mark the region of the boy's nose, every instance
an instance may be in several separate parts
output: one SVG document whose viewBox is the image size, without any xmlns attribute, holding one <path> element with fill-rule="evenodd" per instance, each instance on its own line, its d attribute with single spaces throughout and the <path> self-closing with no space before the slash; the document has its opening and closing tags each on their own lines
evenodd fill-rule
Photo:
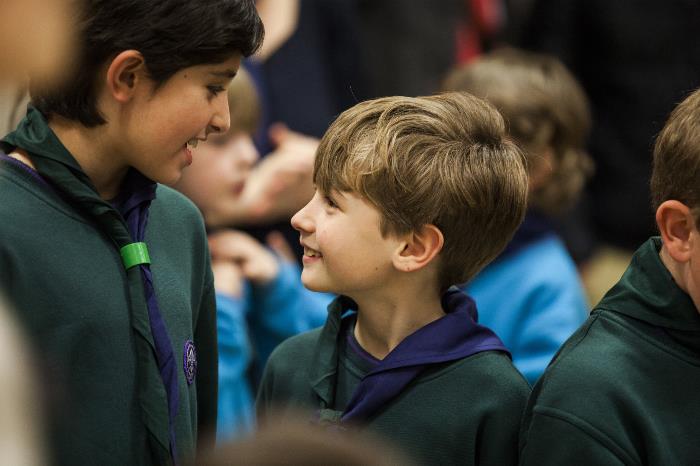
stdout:
<svg viewBox="0 0 700 466">
<path fill-rule="evenodd" d="M 300 232 L 307 233 L 312 233 L 314 230 L 314 224 L 311 215 L 309 215 L 309 204 L 307 204 L 294 215 L 291 220 L 291 224 L 293 228 Z"/>
</svg>

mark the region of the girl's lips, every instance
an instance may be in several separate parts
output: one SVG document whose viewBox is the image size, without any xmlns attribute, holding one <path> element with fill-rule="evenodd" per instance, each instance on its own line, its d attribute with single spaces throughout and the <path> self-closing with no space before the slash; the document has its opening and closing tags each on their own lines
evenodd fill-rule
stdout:
<svg viewBox="0 0 700 466">
<path fill-rule="evenodd" d="M 187 145 L 185 145 L 184 148 L 185 157 L 185 161 L 187 166 L 191 165 L 193 161 L 193 156 L 191 151 Z"/>
</svg>

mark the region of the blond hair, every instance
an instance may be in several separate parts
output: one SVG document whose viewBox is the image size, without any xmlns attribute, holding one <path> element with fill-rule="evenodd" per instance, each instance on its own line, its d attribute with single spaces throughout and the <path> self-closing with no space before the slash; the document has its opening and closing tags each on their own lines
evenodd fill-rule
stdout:
<svg viewBox="0 0 700 466">
<path fill-rule="evenodd" d="M 573 76 L 560 61 L 553 57 L 509 48 L 503 48 L 486 55 L 471 63 L 454 70 L 447 77 L 444 85 L 445 89 L 470 92 L 489 101 L 496 106 L 506 120 L 512 137 L 521 145 L 527 157 L 531 173 L 540 168 L 543 155 L 548 151 L 552 159 L 550 177 L 540 186 L 534 186 L 530 196 L 530 205 L 547 214 L 558 214 L 572 205 L 577 199 L 587 179 L 592 172 L 593 164 L 584 148 L 591 124 L 590 111 L 585 93 Z"/>
<path fill-rule="evenodd" d="M 676 200 L 682 202 L 696 212 L 696 222 L 700 229 L 700 223 L 697 211 L 700 206 L 700 186 L 699 182 L 700 172 L 700 89 L 693 92 L 687 97 L 674 109 L 666 123 L 656 139 L 653 155 L 653 167 L 650 185 L 654 210 L 665 200 Z"/>
<path fill-rule="evenodd" d="M 314 181 L 321 192 L 348 191 L 361 195 L 379 210 L 381 217 L 380 230 L 383 235 L 408 233 L 430 223 L 438 227 L 444 236 L 444 245 L 440 255 L 439 281 L 441 289 L 467 281 L 496 256 L 505 246 L 522 220 L 526 206 L 527 176 L 523 156 L 517 145 L 508 139 L 503 119 L 496 109 L 486 102 L 467 93 L 448 93 L 429 97 L 389 97 L 363 102 L 342 113 L 330 127 L 320 142 L 314 168 Z"/>
<path fill-rule="evenodd" d="M 258 93 L 250 75 L 242 66 L 228 88 L 228 100 L 231 123 L 229 132 L 237 132 L 241 131 L 253 135 L 257 130 L 260 118 L 260 103 Z"/>
</svg>

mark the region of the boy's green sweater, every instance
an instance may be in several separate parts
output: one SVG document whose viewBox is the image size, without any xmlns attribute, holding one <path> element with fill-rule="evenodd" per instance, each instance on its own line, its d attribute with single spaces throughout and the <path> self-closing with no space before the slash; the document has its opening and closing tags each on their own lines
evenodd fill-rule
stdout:
<svg viewBox="0 0 700 466">
<path fill-rule="evenodd" d="M 419 464 L 432 465 L 502 465 L 517 464 L 517 437 L 519 424 L 529 391 L 527 383 L 514 367 L 507 356 L 499 352 L 487 351 L 463 359 L 435 365 L 425 371 L 398 396 L 362 426 L 400 449 Z M 337 299 L 329 308 L 329 319 L 324 327 L 288 339 L 275 350 L 268 361 L 258 395 L 257 405 L 259 416 L 274 415 L 280 410 L 313 418 L 320 407 L 343 411 L 361 377 L 369 371 L 368 363 L 348 348 L 344 325 L 340 325 L 340 305 Z M 341 414 L 324 411 L 321 419 Z"/>
<path fill-rule="evenodd" d="M 700 443 L 694 438 L 700 430 L 700 316 L 689 296 L 678 287 L 659 258 L 660 238 L 652 238 L 636 252 L 629 267 L 617 285 L 613 287 L 594 310 L 590 318 L 564 345 L 534 389 L 524 420 L 521 438 L 521 458 L 524 465 L 561 465 L 565 464 L 600 465 L 691 465 L 700 462 Z"/>
<path fill-rule="evenodd" d="M 150 464 L 145 432 L 136 394 L 136 364 L 125 271 L 118 250 L 93 224 L 52 190 L 35 179 L 26 168 L 9 161 L 0 162 L 0 288 L 8 297 L 35 353 L 40 380 L 46 399 L 45 408 L 52 463 L 83 465 L 129 465 Z M 151 259 L 155 291 L 172 344 L 178 370 L 179 402 L 176 430 L 178 454 L 182 460 L 194 455 L 198 432 L 215 426 L 217 365 L 214 290 L 204 229 L 200 215 L 192 203 L 168 187 L 158 186 L 156 199 L 151 205 L 146 239 Z M 189 386 L 184 373 L 183 349 L 187 340 L 193 340 L 197 353 L 197 377 Z M 160 380 L 147 381 L 163 385 Z"/>
</svg>

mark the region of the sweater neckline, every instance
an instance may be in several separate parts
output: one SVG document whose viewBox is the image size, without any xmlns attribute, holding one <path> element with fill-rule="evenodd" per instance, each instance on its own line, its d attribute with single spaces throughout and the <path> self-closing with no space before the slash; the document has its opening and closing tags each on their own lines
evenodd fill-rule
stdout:
<svg viewBox="0 0 700 466">
<path fill-rule="evenodd" d="M 659 257 L 662 242 L 660 237 L 652 237 L 635 252 L 630 264 L 618 283 L 608 292 L 594 310 L 604 310 L 624 315 L 645 322 L 662 329 L 682 344 L 700 352 L 700 315 L 689 295 L 678 286 Z"/>
</svg>

